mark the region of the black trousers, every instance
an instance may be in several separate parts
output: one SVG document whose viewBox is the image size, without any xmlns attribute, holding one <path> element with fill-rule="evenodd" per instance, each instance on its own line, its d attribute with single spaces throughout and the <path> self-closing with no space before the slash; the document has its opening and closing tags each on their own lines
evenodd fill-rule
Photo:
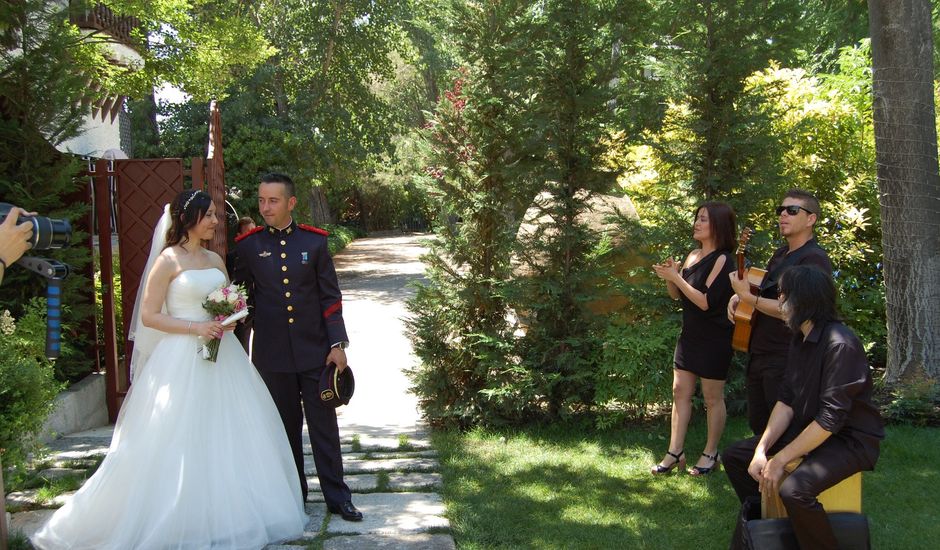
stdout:
<svg viewBox="0 0 940 550">
<path fill-rule="evenodd" d="M 338 426 L 335 408 L 321 405 L 319 395 L 319 382 L 320 370 L 295 373 L 282 373 L 259 371 L 278 409 L 288 437 L 298 471 L 304 503 L 307 499 L 308 487 L 304 466 L 302 433 L 304 414 L 306 417 L 310 441 L 313 451 L 313 456 L 322 493 L 329 508 L 336 508 L 346 501 L 351 500 L 351 493 L 343 478 L 343 467 Z"/>
<path fill-rule="evenodd" d="M 820 493 L 859 471 L 871 469 L 868 459 L 856 451 L 842 439 L 832 436 L 806 456 L 801 464 L 784 480 L 779 489 L 779 494 L 789 516 L 801 549 L 837 549 L 838 545 L 827 514 L 817 498 Z M 747 471 L 760 437 L 753 437 L 749 439 L 739 441 L 726 448 L 722 455 L 726 473 L 738 497 L 743 502 L 747 496 L 759 496 L 759 485 Z M 779 443 L 770 449 L 769 456 L 784 448 L 785 444 Z"/>
<path fill-rule="evenodd" d="M 234 334 L 241 344 L 245 351 L 250 357 L 249 350 L 249 346 L 251 334 L 253 327 L 253 320 L 241 323 L 236 323 L 236 326 L 234 330 Z"/>
<path fill-rule="evenodd" d="M 768 420 L 777 400 L 779 388 L 783 383 L 786 366 L 786 355 L 780 356 L 772 354 L 750 354 L 746 375 L 747 410 L 749 425 L 755 435 L 761 435 L 766 427 Z"/>
</svg>

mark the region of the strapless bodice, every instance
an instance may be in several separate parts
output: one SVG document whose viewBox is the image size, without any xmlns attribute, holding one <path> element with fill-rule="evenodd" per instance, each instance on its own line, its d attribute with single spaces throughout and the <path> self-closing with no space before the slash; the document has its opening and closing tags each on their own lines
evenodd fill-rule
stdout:
<svg viewBox="0 0 940 550">
<path fill-rule="evenodd" d="M 208 320 L 211 316 L 203 309 L 202 305 L 209 293 L 219 288 L 225 284 L 225 275 L 217 268 L 185 270 L 170 282 L 167 292 L 166 300 L 167 312 L 174 317 L 187 320 L 200 321 Z"/>
</svg>

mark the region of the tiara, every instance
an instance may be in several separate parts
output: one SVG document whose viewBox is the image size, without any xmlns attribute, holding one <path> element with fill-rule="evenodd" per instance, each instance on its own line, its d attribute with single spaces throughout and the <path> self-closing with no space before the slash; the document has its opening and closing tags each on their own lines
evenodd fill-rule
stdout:
<svg viewBox="0 0 940 550">
<path fill-rule="evenodd" d="M 184 213 L 185 211 L 189 205 L 195 197 L 196 196 L 201 192 L 197 190 L 190 196 L 184 204 L 182 209 Z"/>
</svg>

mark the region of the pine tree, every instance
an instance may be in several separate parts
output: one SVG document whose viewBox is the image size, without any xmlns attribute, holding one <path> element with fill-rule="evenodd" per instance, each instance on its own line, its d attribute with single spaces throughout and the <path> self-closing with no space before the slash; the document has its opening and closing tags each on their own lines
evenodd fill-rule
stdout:
<svg viewBox="0 0 940 550">
<path fill-rule="evenodd" d="M 521 231 L 516 253 L 524 268 L 516 272 L 514 304 L 525 320 L 525 336 L 519 344 L 523 367 L 530 372 L 534 396 L 542 405 L 541 413 L 551 419 L 592 404 L 600 320 L 586 305 L 605 296 L 603 255 L 609 251 L 609 241 L 586 221 L 592 214 L 592 198 L 612 191 L 617 174 L 603 169 L 614 113 L 612 107 L 617 91 L 611 84 L 620 73 L 621 60 L 610 52 L 631 38 L 623 31 L 629 24 L 624 4 L 587 0 L 544 1 L 539 12 L 533 14 L 534 38 L 530 47 L 536 52 L 533 84 L 538 93 L 529 121 L 539 138 L 533 173 L 540 191 L 528 214 L 531 230 Z M 637 18 L 643 6 L 631 3 Z"/>
<path fill-rule="evenodd" d="M 420 288 L 408 307 L 414 316 L 409 324 L 417 354 L 423 363 L 411 373 L 425 412 L 433 423 L 456 426 L 513 421 L 526 415 L 529 404 L 518 388 L 526 383 L 519 379 L 511 354 L 511 334 L 504 288 L 511 275 L 510 254 L 518 219 L 532 193 L 524 135 L 526 63 L 518 54 L 525 51 L 526 2 L 510 0 L 503 2 L 454 3 L 450 18 L 458 50 L 465 65 L 451 89 L 446 92 L 427 127 L 430 155 L 426 179 L 440 199 L 443 218 L 431 253 L 426 258 L 429 282 Z"/>
<path fill-rule="evenodd" d="M 79 40 L 78 30 L 67 23 L 68 19 L 56 3 L 39 0 L 28 0 L 9 4 L 5 21 L 8 26 L 0 53 L 0 148 L 0 195 L 6 201 L 49 217 L 76 220 L 87 213 L 87 206 L 80 197 L 88 181 L 77 178 L 81 165 L 78 159 L 58 152 L 53 146 L 77 135 L 84 120 L 85 109 L 81 99 L 95 95 L 88 88 L 86 74 L 93 74 L 95 54 Z M 85 296 L 92 284 L 82 272 L 91 260 L 87 246 L 87 234 L 75 230 L 72 236 L 72 248 L 37 252 L 33 255 L 55 259 L 70 265 L 71 273 L 63 285 L 63 352 L 56 364 L 58 377 L 66 378 L 89 372 L 95 358 L 85 355 L 87 336 L 77 330 L 84 321 L 94 315 L 93 306 Z M 0 308 L 9 310 L 17 318 L 32 296 L 45 296 L 45 280 L 31 272 L 14 268 L 7 272 L 0 293 Z"/>
<path fill-rule="evenodd" d="M 794 58 L 802 30 L 799 24 L 802 7 L 798 3 L 782 0 L 707 0 L 703 2 L 682 0 L 662 3 L 658 20 L 662 22 L 662 42 L 659 53 L 663 76 L 673 82 L 672 106 L 664 122 L 663 137 L 655 141 L 656 148 L 673 171 L 666 178 L 682 185 L 684 194 L 706 200 L 730 200 L 734 205 L 745 192 L 749 203 L 757 201 L 765 190 L 778 188 L 780 167 L 774 164 L 781 156 L 778 144 L 770 131 L 770 121 L 761 108 L 761 99 L 745 93 L 745 79 L 753 73 L 766 67 L 771 60 L 786 63 Z"/>
</svg>

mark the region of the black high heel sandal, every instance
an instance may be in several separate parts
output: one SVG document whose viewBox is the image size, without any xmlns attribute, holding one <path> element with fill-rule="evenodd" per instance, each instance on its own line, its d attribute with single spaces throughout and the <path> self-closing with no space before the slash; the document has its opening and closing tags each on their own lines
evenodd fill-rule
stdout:
<svg viewBox="0 0 940 550">
<path fill-rule="evenodd" d="M 664 474 L 668 473 L 677 467 L 684 468 L 686 461 L 684 457 L 684 450 L 682 450 L 677 454 L 667 451 L 667 454 L 675 459 L 673 463 L 667 467 L 658 464 L 653 466 L 650 471 L 651 474 L 656 475 Z"/>
<path fill-rule="evenodd" d="M 704 453 L 701 454 L 712 461 L 712 465 L 709 467 L 694 466 L 688 471 L 689 475 L 696 476 L 702 476 L 707 475 L 717 470 L 720 470 L 720 454 L 716 451 L 715 455 L 711 455 Z"/>
</svg>

